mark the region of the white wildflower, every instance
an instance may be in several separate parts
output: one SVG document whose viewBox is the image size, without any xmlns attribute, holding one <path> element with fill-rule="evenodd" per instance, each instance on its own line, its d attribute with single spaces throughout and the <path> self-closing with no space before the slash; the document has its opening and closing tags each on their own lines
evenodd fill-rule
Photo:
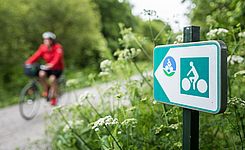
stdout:
<svg viewBox="0 0 245 150">
<path fill-rule="evenodd" d="M 69 87 L 74 86 L 78 84 L 79 84 L 80 81 L 77 79 L 69 79 L 71 80 L 67 80 L 66 85 L 67 86 Z"/>
<path fill-rule="evenodd" d="M 179 128 L 179 124 L 178 123 L 176 124 L 171 124 L 169 127 L 176 130 Z"/>
<path fill-rule="evenodd" d="M 242 70 L 237 72 L 234 74 L 235 79 L 238 75 L 243 75 L 245 78 L 245 70 Z"/>
<path fill-rule="evenodd" d="M 117 55 L 118 55 L 118 60 L 127 60 L 135 58 L 141 51 L 141 49 L 129 48 L 131 49 L 125 49 L 121 51 L 118 51 L 114 54 Z"/>
<path fill-rule="evenodd" d="M 71 121 L 66 122 L 69 123 L 65 125 L 63 129 L 63 132 L 67 132 L 67 131 L 71 129 L 69 128 L 73 126 L 73 122 Z"/>
<path fill-rule="evenodd" d="M 100 63 L 100 67 L 101 71 L 99 74 L 100 77 L 107 76 L 109 76 L 111 71 L 112 71 L 112 61 L 111 61 L 107 59 L 105 60 Z"/>
<path fill-rule="evenodd" d="M 217 28 L 219 29 L 215 29 L 211 30 L 206 34 L 209 39 L 217 39 L 219 37 L 224 37 L 229 31 L 227 29 L 221 28 Z"/>
<path fill-rule="evenodd" d="M 177 35 L 176 37 L 176 41 L 174 41 L 174 44 L 183 43 L 183 34 L 181 35 Z"/>
<path fill-rule="evenodd" d="M 124 126 L 128 127 L 129 126 L 136 127 L 137 121 L 137 119 L 133 118 L 127 118 L 129 119 L 125 119 L 121 124 Z"/>
<path fill-rule="evenodd" d="M 232 65 L 236 63 L 242 63 L 244 60 L 244 58 L 240 56 L 234 55 L 231 56 L 231 55 L 227 57 L 227 62 L 230 62 Z"/>
<path fill-rule="evenodd" d="M 73 121 L 69 121 L 66 123 L 69 123 L 65 125 L 63 129 L 63 132 L 66 132 L 70 130 L 70 128 L 75 129 L 73 128 L 77 128 L 83 125 L 84 121 L 82 120 L 77 120 Z"/>
<path fill-rule="evenodd" d="M 63 132 L 68 132 L 70 129 L 69 125 L 66 124 L 63 129 Z"/>
<path fill-rule="evenodd" d="M 152 102 L 154 105 L 157 104 L 157 101 L 153 100 L 153 102 Z"/>
<path fill-rule="evenodd" d="M 106 126 L 110 126 L 118 124 L 118 119 L 116 118 L 113 119 L 111 116 L 106 116 L 103 118 L 101 118 L 94 122 L 92 128 L 93 130 L 97 130 L 95 129 L 101 127 L 105 125 Z"/>
<path fill-rule="evenodd" d="M 84 120 L 76 120 L 74 124 L 76 126 L 82 126 L 84 122 Z"/>
<path fill-rule="evenodd" d="M 111 74 L 108 72 L 100 72 L 99 75 L 99 77 L 103 77 L 108 76 Z"/>
<path fill-rule="evenodd" d="M 243 38 L 245 38 L 245 32 L 240 32 L 239 34 L 238 32 L 238 37 Z"/>
<path fill-rule="evenodd" d="M 79 98 L 78 102 L 81 106 L 82 105 L 84 101 L 94 98 L 94 95 L 91 93 L 87 91 L 86 91 L 80 95 Z"/>
<path fill-rule="evenodd" d="M 99 128 L 97 128 L 93 129 L 97 132 L 99 131 Z"/>
<path fill-rule="evenodd" d="M 59 105 L 52 108 L 52 113 L 60 111 L 64 106 L 63 105 Z"/>
<path fill-rule="evenodd" d="M 129 108 L 125 111 L 133 111 L 137 108 L 134 106 Z"/>
<path fill-rule="evenodd" d="M 112 61 L 111 61 L 107 59 L 105 60 L 100 63 L 100 67 L 103 73 L 104 72 L 110 72 L 111 70 Z"/>
<path fill-rule="evenodd" d="M 160 125 L 162 126 L 156 127 L 155 132 L 155 134 L 159 134 L 162 130 L 164 127 L 164 125 Z"/>
</svg>

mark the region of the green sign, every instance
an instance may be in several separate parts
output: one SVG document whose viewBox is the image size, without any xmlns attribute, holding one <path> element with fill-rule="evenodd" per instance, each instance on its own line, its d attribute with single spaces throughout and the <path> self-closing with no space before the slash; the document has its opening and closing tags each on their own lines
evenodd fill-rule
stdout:
<svg viewBox="0 0 245 150">
<path fill-rule="evenodd" d="M 226 62 L 227 52 L 226 47 L 224 43 L 220 41 L 206 41 L 204 42 L 185 43 L 176 45 L 164 45 L 155 47 L 154 52 L 154 99 L 161 102 L 195 110 L 213 113 L 219 113 L 224 111 L 226 107 L 227 91 L 227 81 L 227 77 L 226 73 L 227 71 Z"/>
</svg>

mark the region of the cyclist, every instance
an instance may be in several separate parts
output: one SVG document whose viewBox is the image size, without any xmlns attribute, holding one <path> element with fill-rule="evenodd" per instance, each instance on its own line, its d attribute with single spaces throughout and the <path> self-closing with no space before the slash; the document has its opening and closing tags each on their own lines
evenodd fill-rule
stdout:
<svg viewBox="0 0 245 150">
<path fill-rule="evenodd" d="M 41 58 L 47 63 L 42 67 L 38 73 L 39 81 L 41 84 L 43 88 L 42 96 L 47 97 L 48 95 L 48 91 L 50 91 L 50 97 L 51 95 L 50 104 L 52 105 L 56 105 L 57 103 L 57 94 L 58 96 L 57 89 L 58 87 L 57 80 L 63 72 L 64 66 L 63 50 L 62 45 L 57 42 L 56 41 L 56 36 L 54 33 L 50 32 L 45 32 L 42 34 L 43 40 L 43 44 L 41 44 L 37 50 L 32 56 L 27 59 L 25 63 L 26 65 L 30 65 L 36 62 L 37 61 Z"/>
<path fill-rule="evenodd" d="M 192 71 L 193 75 L 192 77 L 189 77 L 189 78 L 193 85 L 193 90 L 195 90 L 196 81 L 199 79 L 199 75 L 192 61 L 191 60 L 190 65 L 191 69 L 190 70 L 187 74 L 188 77 Z"/>
</svg>

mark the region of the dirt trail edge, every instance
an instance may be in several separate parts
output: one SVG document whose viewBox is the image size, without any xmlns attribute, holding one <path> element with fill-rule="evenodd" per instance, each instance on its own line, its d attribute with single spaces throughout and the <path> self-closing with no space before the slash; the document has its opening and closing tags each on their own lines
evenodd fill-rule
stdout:
<svg viewBox="0 0 245 150">
<path fill-rule="evenodd" d="M 20 115 L 19 110 L 19 106 L 17 105 L 2 109 L 0 109 L 0 150 L 13 150 L 17 149 L 21 150 L 30 149 L 36 149 L 38 148 L 31 148 L 30 145 L 35 145 L 35 142 L 39 140 L 45 140 L 45 116 L 46 116 L 52 112 L 52 106 L 49 105 L 44 99 L 40 99 L 41 102 L 39 110 L 37 115 L 33 119 L 28 121 L 23 119 Z M 77 90 L 66 94 L 61 98 L 62 105 L 67 105 L 76 101 L 76 98 L 82 93 L 86 91 L 90 92 L 96 95 L 98 95 L 95 89 L 90 87 L 89 88 L 85 88 L 81 90 Z M 48 149 L 49 146 L 41 148 L 39 147 L 38 149 Z M 69 101 L 65 100 L 69 97 Z M 96 103 L 96 99 L 95 101 L 92 103 Z"/>
</svg>

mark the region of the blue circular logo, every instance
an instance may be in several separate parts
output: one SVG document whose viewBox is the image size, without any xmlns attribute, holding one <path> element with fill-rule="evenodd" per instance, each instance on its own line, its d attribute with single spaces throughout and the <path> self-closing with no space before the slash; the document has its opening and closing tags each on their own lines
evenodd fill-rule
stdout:
<svg viewBox="0 0 245 150">
<path fill-rule="evenodd" d="M 173 57 L 169 56 L 167 57 L 166 57 L 163 63 L 163 70 L 164 72 L 168 77 L 173 76 L 176 70 L 176 63 Z"/>
</svg>

